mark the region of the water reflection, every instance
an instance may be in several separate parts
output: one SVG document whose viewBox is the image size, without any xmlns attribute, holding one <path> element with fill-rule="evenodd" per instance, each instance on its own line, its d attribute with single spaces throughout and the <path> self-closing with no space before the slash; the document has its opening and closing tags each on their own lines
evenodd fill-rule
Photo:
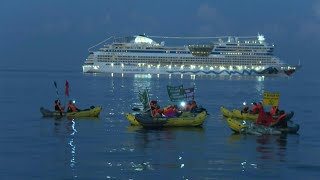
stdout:
<svg viewBox="0 0 320 180">
<path fill-rule="evenodd" d="M 55 118 L 54 123 L 54 133 L 60 137 L 62 137 L 64 142 L 67 142 L 67 148 L 66 152 L 70 153 L 66 156 L 70 156 L 70 159 L 66 161 L 68 161 L 68 165 L 71 169 L 74 178 L 75 177 L 76 178 L 77 177 L 76 170 L 76 145 L 74 137 L 77 132 L 76 127 L 76 123 L 75 119 L 57 118 Z"/>
<path fill-rule="evenodd" d="M 277 159 L 277 157 L 278 157 L 280 161 L 286 161 L 286 158 L 287 134 L 282 134 L 278 136 L 272 135 L 267 135 L 257 136 L 256 139 L 257 145 L 256 150 L 259 154 L 260 152 L 260 158 L 263 159 Z"/>
</svg>

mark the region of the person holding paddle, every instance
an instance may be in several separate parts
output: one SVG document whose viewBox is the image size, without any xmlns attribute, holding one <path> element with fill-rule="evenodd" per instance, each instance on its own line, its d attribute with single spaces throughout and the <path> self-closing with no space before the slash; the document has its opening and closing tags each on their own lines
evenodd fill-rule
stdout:
<svg viewBox="0 0 320 180">
<path fill-rule="evenodd" d="M 61 107 L 61 104 L 59 99 L 58 99 L 56 100 L 55 101 L 55 108 L 54 106 L 55 111 L 61 112 L 60 113 L 61 116 L 64 111 L 64 108 Z"/>
</svg>

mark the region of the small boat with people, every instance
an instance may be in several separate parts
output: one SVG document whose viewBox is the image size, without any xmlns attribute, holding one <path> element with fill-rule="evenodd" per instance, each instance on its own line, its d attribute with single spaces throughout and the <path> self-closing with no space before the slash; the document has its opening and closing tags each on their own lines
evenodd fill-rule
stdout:
<svg viewBox="0 0 320 180">
<path fill-rule="evenodd" d="M 287 113 L 283 110 L 279 110 L 279 101 L 280 93 L 265 92 L 263 95 L 263 102 L 255 103 L 256 102 L 251 103 L 253 106 L 251 110 L 246 103 L 243 103 L 244 106 L 242 110 L 233 110 L 231 111 L 223 107 L 220 108 L 221 113 L 226 117 L 228 117 L 227 121 L 229 126 L 231 130 L 237 133 L 248 134 L 254 134 L 258 135 L 269 134 L 294 133 L 295 133 L 299 130 L 300 126 L 291 120 L 294 114 L 292 111 Z M 263 105 L 272 107 L 267 113 Z"/>
<path fill-rule="evenodd" d="M 52 111 L 47 109 L 43 107 L 40 108 L 40 111 L 44 118 L 45 117 L 70 117 L 74 118 L 85 117 L 98 117 L 101 111 L 102 111 L 102 107 L 100 106 L 96 106 L 98 107 L 91 106 L 90 108 L 79 111 L 73 112 L 66 112 Z"/>
<path fill-rule="evenodd" d="M 224 117 L 228 117 L 240 119 L 245 120 L 249 120 L 256 121 L 258 118 L 258 113 L 259 111 L 254 112 L 251 110 L 247 110 L 247 111 L 236 109 L 230 110 L 223 106 L 221 106 L 220 109 L 220 111 Z M 273 108 L 277 108 L 277 109 L 278 111 L 272 114 L 274 119 L 275 121 L 277 118 L 280 114 L 280 112 L 285 112 L 282 110 L 278 110 L 280 108 L 276 107 Z M 292 111 L 288 112 L 286 112 L 285 111 L 286 117 L 288 120 L 292 118 L 294 116 L 294 112 Z M 272 113 L 272 109 L 271 112 Z"/>
<path fill-rule="evenodd" d="M 40 111 L 44 118 L 45 117 L 68 117 L 72 118 L 91 117 L 98 117 L 101 111 L 102 111 L 102 107 L 100 106 L 94 107 L 96 106 L 91 106 L 90 108 L 84 109 L 80 109 L 76 106 L 75 101 L 70 99 L 65 110 L 65 106 L 64 108 L 61 104 L 57 84 L 54 80 L 54 84 L 56 91 L 57 98 L 54 102 L 54 110 L 50 110 L 43 107 L 40 107 Z M 68 96 L 69 98 L 69 83 L 66 79 L 65 88 L 65 99 L 66 101 Z"/>
<path fill-rule="evenodd" d="M 171 101 L 175 100 L 175 102 L 180 102 L 180 107 L 177 105 L 169 105 L 162 109 L 158 103 L 158 102 L 154 100 L 150 101 L 148 92 L 145 89 L 143 92 L 139 92 L 139 98 L 143 105 L 143 109 L 133 108 L 134 111 L 140 111 L 137 113 L 126 113 L 126 117 L 130 124 L 134 126 L 142 126 L 146 128 L 174 127 L 193 127 L 202 126 L 208 114 L 205 108 L 197 105 L 192 94 L 192 100 L 187 99 L 185 97 L 183 86 L 175 87 L 167 86 L 168 93 Z M 179 92 L 179 94 L 174 94 L 170 92 L 172 91 Z M 186 99 L 188 102 L 185 104 Z M 180 95 L 183 91 L 182 96 Z M 190 89 L 187 90 L 190 92 Z M 178 99 L 178 95 L 180 96 Z"/>
<path fill-rule="evenodd" d="M 148 128 L 172 127 L 195 127 L 202 126 L 207 116 L 207 111 L 203 111 L 199 113 L 183 113 L 179 116 L 175 117 L 168 117 L 164 116 L 158 117 L 153 117 L 148 113 L 141 113 L 135 115 L 135 120 L 142 126 Z"/>
<path fill-rule="evenodd" d="M 278 135 L 276 134 L 287 133 L 297 133 L 300 127 L 299 124 L 294 123 L 292 120 L 288 120 L 287 122 L 287 126 L 286 127 L 272 126 L 268 126 L 260 125 L 251 121 L 241 120 L 232 118 L 228 118 L 227 121 L 230 128 L 230 129 L 236 133 L 245 134 L 252 134 L 256 135 L 271 134 Z"/>
</svg>

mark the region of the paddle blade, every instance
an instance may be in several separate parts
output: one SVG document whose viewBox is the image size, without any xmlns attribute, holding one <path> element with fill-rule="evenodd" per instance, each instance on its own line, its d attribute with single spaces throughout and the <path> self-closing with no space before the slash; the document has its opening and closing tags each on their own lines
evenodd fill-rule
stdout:
<svg viewBox="0 0 320 180">
<path fill-rule="evenodd" d="M 55 88 L 57 88 L 57 84 L 54 80 L 54 84 Z"/>
</svg>

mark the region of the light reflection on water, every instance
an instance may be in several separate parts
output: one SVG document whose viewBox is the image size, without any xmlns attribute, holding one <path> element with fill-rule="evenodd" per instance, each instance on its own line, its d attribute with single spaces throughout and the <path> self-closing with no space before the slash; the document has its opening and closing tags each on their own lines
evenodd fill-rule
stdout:
<svg viewBox="0 0 320 180">
<path fill-rule="evenodd" d="M 315 122 L 316 113 L 313 102 L 319 102 L 319 97 L 314 89 L 319 89 L 319 84 L 312 83 L 305 88 L 312 90 L 304 93 L 298 88 L 304 84 L 290 79 L 274 79 L 266 78 L 261 82 L 254 77 L 196 77 L 192 79 L 187 76 L 169 77 L 136 78 L 125 75 L 124 77 L 92 75 L 55 73 L 49 74 L 58 82 L 64 82 L 67 76 L 70 84 L 71 96 L 76 98 L 81 109 L 93 105 L 101 105 L 103 109 L 99 120 L 89 119 L 76 119 L 72 120 L 64 119 L 41 119 L 38 107 L 46 104 L 50 105 L 56 94 L 52 86 L 52 81 L 48 82 L 48 76 L 44 77 L 35 74 L 31 76 L 27 74 L 12 76 L 5 88 L 13 87 L 12 92 L 27 86 L 34 97 L 45 97 L 43 98 L 31 98 L 27 96 L 19 96 L 15 99 L 8 101 L 3 94 L 5 105 L 14 106 L 9 102 L 26 102 L 31 103 L 30 108 L 26 105 L 26 109 L 22 108 L 20 113 L 5 115 L 4 119 L 23 120 L 28 123 L 40 124 L 41 138 L 41 146 L 35 142 L 32 147 L 32 138 L 24 138 L 24 145 L 32 152 L 40 152 L 44 175 L 42 179 L 161 179 L 165 178 L 176 179 L 215 179 L 278 178 L 287 179 L 312 174 L 318 174 L 320 165 L 318 153 L 319 145 L 315 129 L 319 129 L 319 123 Z M 125 113 L 132 112 L 132 108 L 139 104 L 138 93 L 140 88 L 149 88 L 151 97 L 159 101 L 162 107 L 170 102 L 166 90 L 166 85 L 182 85 L 186 87 L 195 86 L 197 102 L 207 109 L 210 115 L 202 128 L 172 128 L 160 130 L 146 130 L 139 127 L 130 126 L 125 117 Z M 234 135 L 219 112 L 220 105 L 232 108 L 241 107 L 243 101 L 259 100 L 264 91 L 281 91 L 281 106 L 285 109 L 295 110 L 294 120 L 301 124 L 301 135 L 273 136 Z M 40 85 L 44 87 L 40 91 L 38 86 L 32 88 L 24 84 L 20 86 L 9 83 L 21 78 L 30 84 Z M 17 147 L 1 152 L 5 155 L 10 155 Z M 17 125 L 13 129 L 17 132 L 22 132 L 26 129 Z M 14 138 L 2 141 L 4 149 Z M 5 164 L 9 172 L 13 172 L 13 165 Z M 27 129 L 37 132 L 39 126 Z M 10 179 L 17 179 L 21 177 L 13 174 Z M 37 176 L 39 172 L 35 171 L 30 173 Z M 15 97 L 15 95 L 9 93 L 7 97 Z M 308 96 L 309 92 L 313 97 Z"/>
</svg>

